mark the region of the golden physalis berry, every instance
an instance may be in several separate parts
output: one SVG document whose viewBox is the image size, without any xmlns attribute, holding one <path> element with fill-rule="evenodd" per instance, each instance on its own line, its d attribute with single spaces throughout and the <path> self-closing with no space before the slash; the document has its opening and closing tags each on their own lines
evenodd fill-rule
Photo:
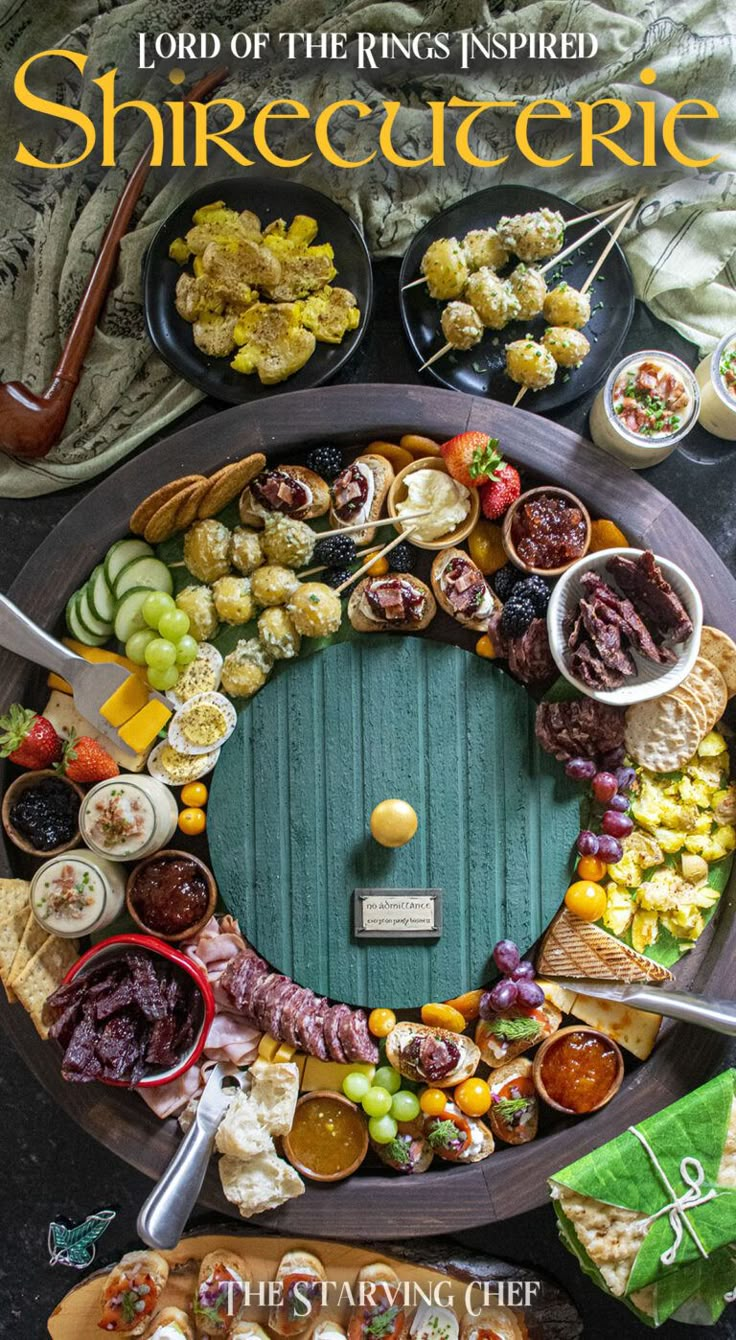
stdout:
<svg viewBox="0 0 736 1340">
<path fill-rule="evenodd" d="M 393 1011 L 387 1008 L 377 1008 L 371 1011 L 368 1021 L 368 1026 L 371 1033 L 376 1037 L 386 1037 L 396 1025 L 396 1017 Z"/>
<path fill-rule="evenodd" d="M 192 782 L 183 787 L 181 793 L 181 799 L 184 806 L 189 807 L 205 807 L 208 797 L 208 790 L 206 785 L 201 782 Z"/>
<path fill-rule="evenodd" d="M 594 922 L 600 919 L 606 910 L 607 900 L 606 890 L 599 883 L 584 879 L 572 883 L 565 894 L 565 903 L 569 911 L 586 921 Z"/>
<path fill-rule="evenodd" d="M 435 1088 L 427 1088 L 422 1093 L 419 1100 L 421 1111 L 427 1115 L 433 1116 L 440 1115 L 444 1110 L 448 1101 L 447 1095 L 443 1090 Z"/>
<path fill-rule="evenodd" d="M 577 874 L 581 880 L 588 880 L 598 882 L 605 875 L 607 867 L 605 862 L 601 859 L 597 857 L 587 856 L 580 857 L 577 867 Z"/>
<path fill-rule="evenodd" d="M 204 832 L 206 825 L 206 815 L 204 810 L 198 807 L 188 807 L 181 811 L 178 821 L 178 825 L 181 831 L 189 836 L 197 836 Z"/>
<path fill-rule="evenodd" d="M 489 1086 L 485 1080 L 478 1078 L 469 1078 L 456 1087 L 454 1094 L 454 1100 L 461 1111 L 470 1116 L 478 1117 L 483 1115 L 489 1110 L 492 1100 L 491 1092 Z"/>
</svg>

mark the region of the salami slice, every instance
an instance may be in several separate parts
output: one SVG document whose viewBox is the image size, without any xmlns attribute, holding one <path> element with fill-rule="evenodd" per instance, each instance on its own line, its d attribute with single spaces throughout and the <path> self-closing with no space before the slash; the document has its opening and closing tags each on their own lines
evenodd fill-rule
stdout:
<svg viewBox="0 0 736 1340">
<path fill-rule="evenodd" d="M 323 1024 L 324 1037 L 329 1059 L 344 1064 L 349 1060 L 342 1047 L 339 1037 L 339 1022 L 341 1013 L 346 1007 L 338 1003 L 327 1008 L 324 1015 Z"/>
<path fill-rule="evenodd" d="M 352 1034 L 354 1042 L 354 1054 L 348 1059 L 362 1063 L 377 1064 L 379 1059 L 379 1053 L 377 1043 L 370 1033 L 368 1026 L 368 1019 L 365 1011 L 361 1008 L 353 1011 L 353 1025 Z"/>
<path fill-rule="evenodd" d="M 270 971 L 266 962 L 251 950 L 245 950 L 229 961 L 219 980 L 218 984 L 237 1008 L 242 1010 L 244 1002 L 258 979 Z"/>
<path fill-rule="evenodd" d="M 297 1047 L 301 1045 L 298 1031 L 300 1018 L 304 1011 L 309 1008 L 314 994 L 304 988 L 298 988 L 292 997 L 287 1001 L 281 1014 L 280 1029 L 282 1040 L 292 1046 Z"/>
<path fill-rule="evenodd" d="M 286 984 L 274 995 L 270 995 L 266 1015 L 266 1029 L 273 1038 L 283 1040 L 281 1021 L 284 1009 L 291 998 L 301 992 L 301 988 L 289 979 L 285 979 Z"/>
</svg>

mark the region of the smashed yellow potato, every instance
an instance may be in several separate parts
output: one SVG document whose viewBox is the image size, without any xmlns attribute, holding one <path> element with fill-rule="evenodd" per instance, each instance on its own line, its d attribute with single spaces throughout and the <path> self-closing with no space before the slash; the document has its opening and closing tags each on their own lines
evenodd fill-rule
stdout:
<svg viewBox="0 0 736 1340">
<path fill-rule="evenodd" d="M 192 325 L 195 345 L 209 357 L 226 357 L 239 345 L 230 367 L 246 375 L 257 374 L 263 385 L 277 384 L 297 372 L 309 360 L 318 342 L 340 344 L 348 332 L 358 328 L 361 313 L 350 290 L 330 287 L 336 275 L 333 246 L 328 242 L 315 243 L 319 223 L 310 216 L 296 214 L 290 223 L 278 218 L 263 228 L 260 217 L 251 210 L 236 211 L 216 200 L 195 210 L 192 226 L 184 237 L 173 239 L 168 255 L 181 266 L 191 261 L 193 274 L 185 271 L 177 279 L 175 304 L 178 314 Z"/>
</svg>

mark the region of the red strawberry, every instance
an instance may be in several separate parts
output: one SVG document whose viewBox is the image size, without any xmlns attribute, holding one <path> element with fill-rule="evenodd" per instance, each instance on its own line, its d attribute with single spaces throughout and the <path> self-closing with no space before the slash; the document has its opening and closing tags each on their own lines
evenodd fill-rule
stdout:
<svg viewBox="0 0 736 1340">
<path fill-rule="evenodd" d="M 118 765 L 100 743 L 90 737 L 78 737 L 72 732 L 64 746 L 64 753 L 61 768 L 65 775 L 75 782 L 83 784 L 93 784 L 118 775 L 119 771 Z"/>
<path fill-rule="evenodd" d="M 13 704 L 0 720 L 0 756 L 8 757 L 10 761 L 28 769 L 36 770 L 49 768 L 61 758 L 62 742 L 51 722 L 19 704 Z"/>
<path fill-rule="evenodd" d="M 487 483 L 493 476 L 495 469 L 503 462 L 499 450 L 499 440 L 481 432 L 469 431 L 458 435 L 441 445 L 440 451 L 451 476 L 467 488 L 476 488 Z"/>
<path fill-rule="evenodd" d="M 515 467 L 506 462 L 502 461 L 496 470 L 490 482 L 482 486 L 479 491 L 482 513 L 488 520 L 496 520 L 502 517 L 512 503 L 521 495 L 521 483 L 519 474 Z"/>
</svg>

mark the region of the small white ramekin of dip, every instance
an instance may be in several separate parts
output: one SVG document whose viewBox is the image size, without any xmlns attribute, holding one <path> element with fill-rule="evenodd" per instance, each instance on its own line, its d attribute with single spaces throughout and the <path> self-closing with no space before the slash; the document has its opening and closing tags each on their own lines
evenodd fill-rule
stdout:
<svg viewBox="0 0 736 1340">
<path fill-rule="evenodd" d="M 44 863 L 35 874 L 31 883 L 30 898 L 33 916 L 48 933 L 64 938 L 75 938 L 102 929 L 111 923 L 123 909 L 125 900 L 125 876 L 117 864 L 99 857 L 85 848 L 75 848 Z"/>
<path fill-rule="evenodd" d="M 721 440 L 736 441 L 736 332 L 732 331 L 723 338 L 713 352 L 700 362 L 695 372 L 700 389 L 700 402 L 699 421 L 703 428 Z"/>
<path fill-rule="evenodd" d="M 665 460 L 693 427 L 698 414 L 700 399 L 699 387 L 692 370 L 675 356 L 659 351 L 649 350 L 630 354 L 615 366 L 593 404 L 590 416 L 590 435 L 595 444 L 635 469 L 643 469 Z"/>
<path fill-rule="evenodd" d="M 139 774 L 122 774 L 96 784 L 87 794 L 80 809 L 79 826 L 83 840 L 94 853 L 110 861 L 137 861 L 167 845 L 176 830 L 178 815 L 177 802 L 168 787 L 151 776 Z"/>
</svg>

